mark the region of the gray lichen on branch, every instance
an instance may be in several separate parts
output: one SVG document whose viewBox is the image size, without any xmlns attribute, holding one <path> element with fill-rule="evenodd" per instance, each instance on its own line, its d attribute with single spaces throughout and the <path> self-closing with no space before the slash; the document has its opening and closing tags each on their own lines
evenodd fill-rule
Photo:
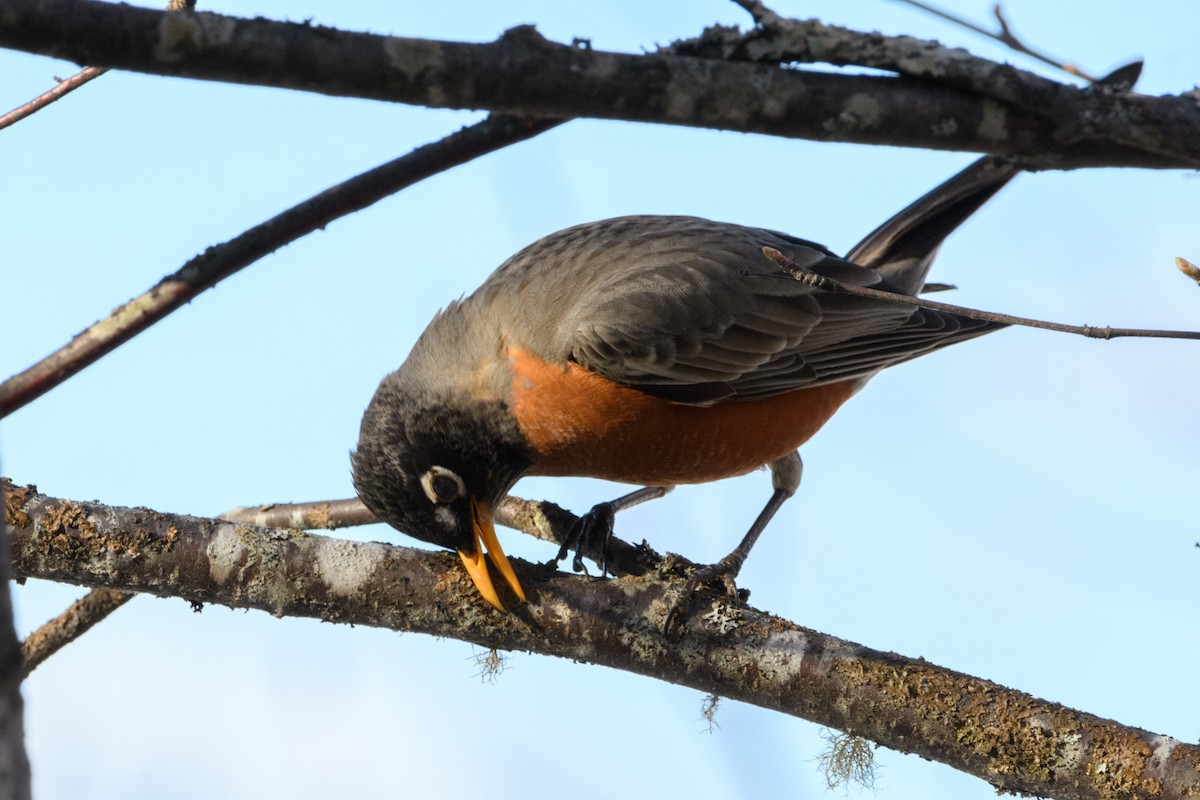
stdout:
<svg viewBox="0 0 1200 800">
<path fill-rule="evenodd" d="M 697 613 L 668 641 L 662 624 L 685 581 L 669 565 L 647 575 L 600 581 L 513 560 L 531 601 L 503 615 L 482 602 L 452 553 L 418 551 L 379 543 L 357 543 L 286 530 L 52 498 L 31 490 L 8 487 L 5 509 L 13 531 L 15 566 L 22 576 L 141 591 L 188 600 L 459 638 L 487 648 L 526 650 L 630 671 L 799 716 L 905 752 L 913 752 L 983 778 L 1002 790 L 1068 798 L 1183 797 L 1200 793 L 1200 748 L 1081 712 L 916 659 L 876 651 L 808 629 L 751 608 L 738 608 L 738 626 L 718 626 Z"/>
<path fill-rule="evenodd" d="M 0 46 L 148 73 L 260 85 L 445 108 L 470 108 L 549 117 L 592 117 L 705 127 L 801 138 L 1038 156 L 1044 166 L 1067 168 L 1088 165 L 1187 167 L 1199 164 L 1200 109 L 1186 97 L 1154 97 L 1067 85 L 927 42 L 787 21 L 797 32 L 817 32 L 812 42 L 786 41 L 787 59 L 887 65 L 907 76 L 897 78 L 810 72 L 764 64 L 667 54 L 622 54 L 549 42 L 524 27 L 491 43 L 475 44 L 352 33 L 313 26 L 199 13 L 185 16 L 85 0 L 8 0 L 0 26 Z"/>
</svg>

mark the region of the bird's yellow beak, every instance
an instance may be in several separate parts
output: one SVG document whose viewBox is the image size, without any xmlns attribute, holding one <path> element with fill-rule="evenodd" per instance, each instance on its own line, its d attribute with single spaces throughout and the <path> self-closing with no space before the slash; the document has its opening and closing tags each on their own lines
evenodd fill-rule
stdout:
<svg viewBox="0 0 1200 800">
<path fill-rule="evenodd" d="M 501 611 L 505 610 L 492 583 L 487 566 L 487 558 L 490 558 L 516 596 L 523 602 L 526 600 L 523 590 L 496 537 L 491 510 L 472 498 L 471 505 L 476 548 L 473 554 L 460 550 L 458 552 L 467 571 L 483 598 L 494 607 Z M 485 545 L 487 554 L 485 559 L 484 551 Z"/>
</svg>

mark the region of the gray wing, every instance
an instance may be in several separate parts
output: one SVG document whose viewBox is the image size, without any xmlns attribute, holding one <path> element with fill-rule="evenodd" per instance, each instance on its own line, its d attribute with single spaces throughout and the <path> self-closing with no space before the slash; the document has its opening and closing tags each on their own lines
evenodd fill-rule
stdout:
<svg viewBox="0 0 1200 800">
<path fill-rule="evenodd" d="M 520 342 L 553 361 L 573 361 L 614 381 L 650 394 L 683 403 L 708 404 L 725 400 L 754 399 L 825 383 L 866 377 L 883 368 L 999 327 L 952 315 L 876 300 L 813 290 L 789 277 L 762 253 L 763 246 L 775 248 L 802 267 L 849 284 L 902 292 L 901 285 L 921 282 L 945 229 L 930 246 L 918 247 L 921 227 L 900 213 L 854 249 L 868 251 L 866 267 L 839 258 L 820 245 L 776 232 L 687 217 L 626 217 L 573 227 L 535 243 L 499 268 L 503 279 L 492 284 L 503 289 L 496 305 L 509 305 L 508 319 L 517 321 Z M 879 235 L 904 245 L 871 247 L 871 239 Z M 557 321 L 552 327 L 538 324 L 549 317 Z M 975 197 L 971 211 L 984 201 Z"/>
</svg>

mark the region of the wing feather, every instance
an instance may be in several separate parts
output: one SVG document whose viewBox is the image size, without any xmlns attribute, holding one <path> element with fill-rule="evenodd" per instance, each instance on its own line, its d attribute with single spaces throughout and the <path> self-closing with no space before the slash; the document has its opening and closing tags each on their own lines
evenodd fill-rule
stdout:
<svg viewBox="0 0 1200 800">
<path fill-rule="evenodd" d="M 772 231 L 688 217 L 625 217 L 577 226 L 542 239 L 507 261 L 473 299 L 505 321 L 511 337 L 554 363 L 572 361 L 621 384 L 678 402 L 696 404 L 755 399 L 825 383 L 865 378 L 883 368 L 1003 326 L 886 301 L 815 290 L 791 278 L 763 254 L 763 247 L 774 247 L 798 265 L 850 285 L 874 287 L 903 294 L 920 288 L 940 241 L 1016 173 L 1016 169 L 984 159 L 972 165 L 883 224 L 851 252 L 857 263 L 842 259 L 816 243 Z"/>
</svg>

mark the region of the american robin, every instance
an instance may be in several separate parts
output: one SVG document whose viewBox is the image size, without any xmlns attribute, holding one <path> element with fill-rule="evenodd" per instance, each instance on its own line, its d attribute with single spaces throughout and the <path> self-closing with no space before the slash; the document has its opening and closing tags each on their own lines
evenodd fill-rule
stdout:
<svg viewBox="0 0 1200 800">
<path fill-rule="evenodd" d="M 467 299 L 453 302 L 435 316 L 401 367 L 384 378 L 363 416 L 359 444 L 352 456 L 353 479 L 360 498 L 380 519 L 419 539 L 457 550 L 481 595 L 498 610 L 504 608 L 491 580 L 483 549 L 518 599 L 525 595 L 494 533 L 492 508 L 523 475 L 583 476 L 660 487 L 711 481 L 770 466 L 774 492 L 738 549 L 691 580 L 723 575 L 730 586 L 756 537 L 800 482 L 800 461 L 796 450 L 879 370 L 1004 326 L 949 313 L 812 288 L 781 269 L 781 256 L 797 268 L 846 283 L 910 296 L 920 292 L 939 244 L 1020 170 L 1009 163 L 984 157 L 888 220 L 842 258 L 815 243 L 765 229 L 679 216 L 629 216 L 580 225 L 544 237 L 507 260 Z"/>
</svg>

